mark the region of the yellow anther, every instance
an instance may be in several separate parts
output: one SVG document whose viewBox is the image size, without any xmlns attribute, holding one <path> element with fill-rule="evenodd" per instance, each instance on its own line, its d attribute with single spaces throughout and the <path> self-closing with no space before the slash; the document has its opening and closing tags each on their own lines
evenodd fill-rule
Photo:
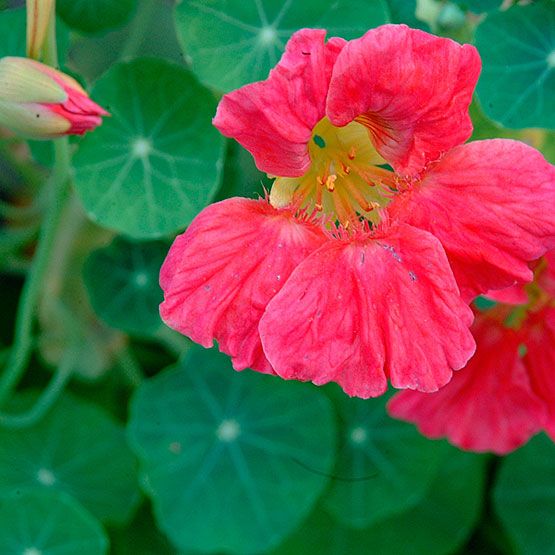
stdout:
<svg viewBox="0 0 555 555">
<path fill-rule="evenodd" d="M 333 192 L 335 188 L 335 181 L 337 180 L 337 176 L 334 174 L 328 176 L 325 182 L 326 189 L 330 192 Z"/>
</svg>

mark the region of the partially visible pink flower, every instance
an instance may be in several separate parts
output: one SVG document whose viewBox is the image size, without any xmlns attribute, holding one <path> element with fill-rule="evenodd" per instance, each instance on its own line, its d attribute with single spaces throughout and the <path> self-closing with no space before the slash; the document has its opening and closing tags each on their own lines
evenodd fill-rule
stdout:
<svg viewBox="0 0 555 555">
<path fill-rule="evenodd" d="M 199 241 L 203 249 L 175 249 L 161 283 L 167 297 L 161 313 L 168 324 L 207 346 L 216 338 L 238 367 L 250 365 L 289 379 L 312 380 L 316 385 L 336 380 L 348 394 L 367 398 L 384 393 L 388 380 L 397 387 L 435 392 L 473 355 L 475 345 L 469 330 L 473 315 L 466 302 L 481 292 L 532 279 L 527 263 L 555 244 L 555 221 L 547 215 L 555 211 L 555 169 L 530 147 L 513 141 L 486 141 L 460 146 L 472 132 L 468 109 L 481 66 L 476 48 L 399 25 L 385 25 L 349 42 L 334 37 L 325 42 L 325 31 L 304 29 L 293 35 L 280 62 L 265 81 L 251 84 L 223 96 L 213 122 L 225 136 L 234 138 L 252 153 L 258 167 L 275 177 L 269 199 L 272 208 L 252 223 L 260 232 L 259 241 L 225 239 L 243 227 L 241 216 L 222 202 L 218 211 L 218 233 L 213 233 L 211 207 L 202 213 L 176 244 Z M 247 309 L 247 324 L 237 317 L 254 290 L 244 275 L 242 286 L 225 279 L 218 297 L 198 297 L 189 291 L 204 279 L 212 279 L 212 261 L 216 256 L 237 264 L 251 256 L 262 257 L 255 248 L 265 252 L 255 274 L 265 285 L 262 296 L 257 289 L 256 314 Z M 306 214 L 310 214 L 310 230 L 320 229 L 320 242 L 285 247 L 289 265 L 279 289 L 270 286 L 273 267 L 264 261 L 275 256 L 277 230 L 267 231 L 262 221 L 275 221 L 272 210 L 286 214 L 291 225 L 307 226 Z M 174 271 L 180 255 L 192 258 L 195 272 Z M 216 318 L 218 326 L 205 325 Z"/>
<path fill-rule="evenodd" d="M 451 382 L 439 391 L 429 394 L 407 391 L 395 395 L 387 405 L 391 416 L 415 423 L 423 435 L 432 438 L 445 437 L 460 448 L 475 451 L 490 451 L 500 454 L 508 453 L 523 444 L 534 434 L 544 428 L 555 440 L 555 295 L 541 287 L 541 283 L 552 283 L 555 276 L 555 253 L 551 253 L 536 266 L 536 281 L 527 287 L 527 304 L 519 306 L 500 305 L 478 316 L 472 329 L 477 343 L 477 351 L 464 370 L 456 374 Z"/>
<path fill-rule="evenodd" d="M 103 116 L 109 115 L 106 111 L 91 100 L 83 89 L 73 78 L 48 66 L 27 58 L 5 57 L 0 60 L 0 124 L 23 136 L 31 138 L 53 138 L 64 135 L 74 134 L 81 135 L 101 124 Z"/>
</svg>

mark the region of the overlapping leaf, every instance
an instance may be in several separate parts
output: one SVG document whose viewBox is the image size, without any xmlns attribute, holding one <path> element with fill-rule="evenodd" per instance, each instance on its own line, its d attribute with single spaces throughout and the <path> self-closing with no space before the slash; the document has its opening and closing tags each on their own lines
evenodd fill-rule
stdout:
<svg viewBox="0 0 555 555">
<path fill-rule="evenodd" d="M 93 98 L 111 112 L 112 118 L 106 118 L 102 126 L 84 138 L 74 159 L 76 187 L 89 216 L 100 224 L 137 238 L 150 238 L 163 236 L 185 227 L 200 210 L 211 200 L 219 185 L 221 168 L 223 163 L 223 138 L 210 123 L 216 107 L 215 99 L 187 70 L 175 64 L 158 59 L 140 59 L 132 62 L 115 64 L 99 81 L 93 89 Z"/>
<path fill-rule="evenodd" d="M 479 25 L 476 34 L 476 45 L 482 57 L 483 68 L 477 89 L 479 100 L 487 116 L 509 128 L 520 128 L 532 127 L 555 128 L 555 7 L 552 0 L 540 0 L 530 5 L 514 7 L 507 11 L 492 13 Z"/>
<path fill-rule="evenodd" d="M 105 555 L 108 551 L 108 540 L 99 523 L 73 499 L 68 495 L 56 490 L 47 491 L 38 489 L 23 490 L 0 498 L 0 554 L 5 555 L 55 555 L 75 553 L 82 555 Z"/>
<path fill-rule="evenodd" d="M 176 7 L 177 25 L 185 51 L 192 61 L 193 69 L 202 81 L 215 88 L 225 91 L 231 90 L 249 82 L 265 79 L 280 57 L 285 44 L 294 31 L 304 27 L 327 28 L 329 36 L 339 36 L 349 39 L 362 35 L 370 28 L 386 23 L 389 19 L 388 4 L 383 0 L 341 0 L 330 2 L 315 0 L 296 1 L 292 0 L 258 0 L 246 2 L 242 0 L 215 0 L 208 3 L 200 0 L 185 0 Z"/>
<path fill-rule="evenodd" d="M 297 532 L 271 555 L 292 555 L 308 553 L 317 553 L 321 555 L 356 554 L 389 555 L 409 554 L 414 555 L 451 555 L 467 538 L 479 515 L 484 482 L 483 461 L 480 457 L 450 449 L 449 455 L 422 500 L 414 507 L 398 515 L 390 517 L 372 526 L 357 530 L 343 526 L 331 517 L 321 508 L 312 514 Z"/>
<path fill-rule="evenodd" d="M 207 351 L 197 347 L 176 367 L 165 372 L 141 386 L 133 400 L 129 433 L 132 447 L 141 459 L 145 489 L 152 499 L 159 526 L 179 548 L 210 552 L 221 551 L 244 554 L 260 552 L 273 546 L 294 529 L 308 513 L 327 482 L 325 475 L 330 472 L 334 456 L 335 427 L 329 402 L 321 392 L 308 385 L 287 383 L 277 378 L 248 372 L 240 374 L 233 371 L 228 358 L 212 350 Z"/>
<path fill-rule="evenodd" d="M 0 428 L 0 495 L 13 493 L 27 487 L 41 487 L 47 490 L 61 491 L 70 494 L 78 500 L 100 520 L 120 524 L 130 518 L 139 498 L 135 475 L 135 462 L 132 454 L 126 446 L 123 428 L 98 407 L 88 404 L 68 394 L 59 401 L 48 415 L 32 427 L 14 430 Z M 13 408 L 28 405 L 33 397 L 26 396 L 16 401 Z"/>
<path fill-rule="evenodd" d="M 86 33 L 97 33 L 120 26 L 126 22 L 131 16 L 136 6 L 136 0 L 57 0 L 56 5 L 57 12 L 70 27 L 79 31 Z"/>
<path fill-rule="evenodd" d="M 343 524 L 350 527 L 363 528 L 417 504 L 434 478 L 445 455 L 446 445 L 441 442 L 432 442 L 421 436 L 413 426 L 389 417 L 385 410 L 386 397 L 369 400 L 348 398 L 342 392 L 335 395 L 342 423 L 340 430 L 341 443 L 335 473 L 340 478 L 333 483 L 324 505 Z"/>
<path fill-rule="evenodd" d="M 158 307 L 162 300 L 162 292 L 158 284 L 158 278 L 161 265 L 168 250 L 169 245 L 162 241 L 139 242 L 130 241 L 117 237 L 111 244 L 91 253 L 84 267 L 84 277 L 91 303 L 97 314 L 109 325 L 132 334 L 143 336 L 155 333 L 162 325 L 159 314 Z"/>
</svg>

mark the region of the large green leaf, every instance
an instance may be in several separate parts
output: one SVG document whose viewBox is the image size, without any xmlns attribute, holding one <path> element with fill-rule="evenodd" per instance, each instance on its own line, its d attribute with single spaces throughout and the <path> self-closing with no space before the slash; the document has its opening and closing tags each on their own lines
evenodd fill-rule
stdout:
<svg viewBox="0 0 555 555">
<path fill-rule="evenodd" d="M 108 540 L 99 523 L 73 499 L 66 494 L 53 490 L 30 489 L 0 498 L 0 554 L 5 555 L 60 555 L 65 554 L 102 555 L 108 552 Z"/>
<path fill-rule="evenodd" d="M 125 436 L 123 428 L 97 406 L 90 405 L 68 394 L 58 402 L 49 414 L 37 424 L 29 428 L 13 430 L 0 428 L 0 494 L 9 494 L 26 487 L 40 486 L 48 490 L 60 490 L 72 495 L 98 518 L 111 523 L 122 523 L 129 519 L 139 500 L 139 494 L 136 482 L 134 457 L 125 444 Z M 34 398 L 28 395 L 18 400 L 13 408 L 28 405 Z"/>
<path fill-rule="evenodd" d="M 349 398 L 341 392 L 335 396 L 342 422 L 340 433 L 341 443 L 335 473 L 340 478 L 333 483 L 325 502 L 327 509 L 343 524 L 350 527 L 362 528 L 415 505 L 423 496 L 437 472 L 440 463 L 445 456 L 446 444 L 427 440 L 412 425 L 390 418 L 385 411 L 386 396 L 369 400 Z"/>
<path fill-rule="evenodd" d="M 123 238 L 117 238 L 109 245 L 92 252 L 89 256 L 84 267 L 84 279 L 92 305 L 97 314 L 109 325 L 132 334 L 143 336 L 154 334 L 162 325 L 158 307 L 164 298 L 158 283 L 159 270 L 168 250 L 168 245 L 163 241 L 141 242 L 129 241 Z"/>
<path fill-rule="evenodd" d="M 137 0 L 57 0 L 56 5 L 57 12 L 70 27 L 79 31 L 86 33 L 95 33 L 100 32 L 123 25 L 130 17 L 135 8 Z"/>
<path fill-rule="evenodd" d="M 388 6 L 384 0 L 338 0 L 333 2 L 317 0 L 256 0 L 246 2 L 242 0 L 185 0 L 176 7 L 177 27 L 186 52 L 192 61 L 193 69 L 202 81 L 217 89 L 228 91 L 249 82 L 265 79 L 269 71 L 277 62 L 287 41 L 294 31 L 304 27 L 327 28 L 329 36 L 340 36 L 350 39 L 364 34 L 368 29 L 387 22 L 389 17 Z"/>
<path fill-rule="evenodd" d="M 555 445 L 544 434 L 534 438 L 526 445 L 506 458 L 502 464 L 494 491 L 494 500 L 496 512 L 505 526 L 508 535 L 518 547 L 518 552 L 527 555 L 555 555 Z"/>
<path fill-rule="evenodd" d="M 449 455 L 425 496 L 417 505 L 401 514 L 386 519 L 372 526 L 359 530 L 355 530 L 343 526 L 334 520 L 322 509 L 315 511 L 297 532 L 271 555 L 292 555 L 317 553 L 323 555 L 351 554 L 394 555 L 406 554 L 415 555 L 451 555 L 465 540 L 479 516 L 484 482 L 483 459 L 477 456 L 451 449 Z"/>
<path fill-rule="evenodd" d="M 507 127 L 519 129 L 529 127 L 555 128 L 555 6 L 552 0 L 541 0 L 529 6 L 516 6 L 507 11 L 492 13 L 478 27 L 476 33 L 476 45 L 482 57 L 483 68 L 477 89 L 478 97 L 487 116 Z"/>
<path fill-rule="evenodd" d="M 223 138 L 210 123 L 216 107 L 215 99 L 187 70 L 175 64 L 158 59 L 140 59 L 127 63 L 116 64 L 98 81 L 93 91 L 93 98 L 113 114 L 111 118 L 106 118 L 102 126 L 84 138 L 74 159 L 76 187 L 90 217 L 100 224 L 138 238 L 158 237 L 175 231 L 188 225 L 192 219 L 212 198 L 218 188 L 223 160 Z"/>
<path fill-rule="evenodd" d="M 180 364 L 152 379 L 139 388 L 132 402 L 129 436 L 133 448 L 141 460 L 146 491 L 153 501 L 156 517 L 161 528 L 179 548 L 203 551 L 221 551 L 244 554 L 260 552 L 273 546 L 296 527 L 308 513 L 327 482 L 326 474 L 330 472 L 334 455 L 335 426 L 330 403 L 321 392 L 309 385 L 282 381 L 278 378 L 247 372 L 240 374 L 234 372 L 227 357 L 214 351 L 194 347 Z"/>
</svg>

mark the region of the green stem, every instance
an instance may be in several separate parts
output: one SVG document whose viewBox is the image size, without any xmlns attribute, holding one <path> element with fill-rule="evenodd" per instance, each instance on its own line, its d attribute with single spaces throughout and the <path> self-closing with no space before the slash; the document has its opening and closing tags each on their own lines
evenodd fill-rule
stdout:
<svg viewBox="0 0 555 555">
<path fill-rule="evenodd" d="M 74 352 L 69 350 L 65 355 L 48 385 L 32 408 L 23 414 L 15 415 L 0 413 L 0 425 L 11 429 L 23 428 L 31 426 L 37 422 L 48 412 L 65 388 L 72 374 L 76 362 Z"/>
<path fill-rule="evenodd" d="M 58 57 L 56 35 L 56 22 L 55 9 L 54 7 L 52 16 L 50 18 L 48 27 L 47 34 L 43 47 L 43 59 L 44 63 L 53 67 L 58 68 Z"/>
<path fill-rule="evenodd" d="M 69 187 L 68 188 L 70 164 L 69 147 L 66 137 L 55 140 L 55 154 L 56 158 L 52 180 L 53 190 L 44 222 L 40 233 L 38 245 L 29 274 L 25 283 L 17 310 L 14 341 L 6 367 L 0 379 L 0 407 L 6 399 L 17 385 L 25 370 L 31 355 L 33 321 L 45 272 L 48 266 L 50 252 L 52 247 L 63 208 L 68 197 Z"/>
<path fill-rule="evenodd" d="M 124 44 L 121 51 L 121 59 L 127 59 L 135 57 L 137 52 L 144 41 L 146 31 L 148 30 L 150 22 L 155 12 L 157 0 L 140 0 L 137 8 L 137 12 L 130 25 L 129 33 L 127 39 Z"/>
</svg>

